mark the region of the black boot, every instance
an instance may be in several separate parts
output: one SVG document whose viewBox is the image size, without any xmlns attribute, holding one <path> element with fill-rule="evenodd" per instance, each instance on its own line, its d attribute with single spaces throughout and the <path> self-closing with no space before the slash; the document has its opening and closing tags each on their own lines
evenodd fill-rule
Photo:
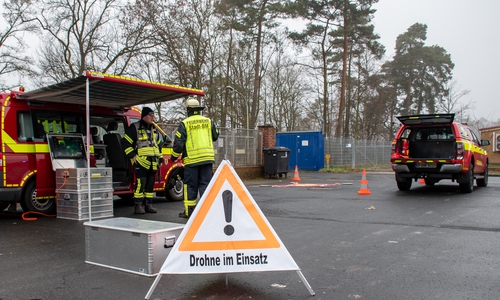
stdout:
<svg viewBox="0 0 500 300">
<path fill-rule="evenodd" d="M 136 205 L 135 206 L 134 213 L 137 214 L 145 214 L 146 211 L 145 210 L 143 205 L 139 204 L 138 204 Z"/>
<path fill-rule="evenodd" d="M 189 218 L 192 214 L 196 206 L 189 206 L 188 209 L 188 213 L 187 215 L 185 211 L 184 211 L 180 213 L 179 212 L 179 217 L 184 218 Z"/>
<path fill-rule="evenodd" d="M 157 213 L 157 211 L 151 204 L 147 204 L 146 206 L 145 204 L 145 212 L 150 213 Z"/>
</svg>

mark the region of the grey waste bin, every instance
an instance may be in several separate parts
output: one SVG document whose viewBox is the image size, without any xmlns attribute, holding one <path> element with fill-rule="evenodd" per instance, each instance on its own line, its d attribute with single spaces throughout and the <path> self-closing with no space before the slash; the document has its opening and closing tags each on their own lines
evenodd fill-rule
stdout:
<svg viewBox="0 0 500 300">
<path fill-rule="evenodd" d="M 264 177 L 266 178 L 275 177 L 273 178 L 280 177 L 284 176 L 286 179 L 288 171 L 290 149 L 283 147 L 274 147 L 272 148 L 264 148 Z"/>
</svg>

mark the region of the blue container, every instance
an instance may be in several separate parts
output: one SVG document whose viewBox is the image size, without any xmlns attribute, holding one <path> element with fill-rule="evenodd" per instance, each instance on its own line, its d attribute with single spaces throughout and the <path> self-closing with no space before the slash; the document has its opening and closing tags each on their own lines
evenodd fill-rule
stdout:
<svg viewBox="0 0 500 300">
<path fill-rule="evenodd" d="M 298 131 L 296 132 L 286 132 L 276 133 L 276 145 L 290 149 L 290 155 L 288 168 L 293 171 L 296 165 L 299 170 L 304 170 L 317 171 L 324 168 L 324 138 L 321 131 Z"/>
</svg>

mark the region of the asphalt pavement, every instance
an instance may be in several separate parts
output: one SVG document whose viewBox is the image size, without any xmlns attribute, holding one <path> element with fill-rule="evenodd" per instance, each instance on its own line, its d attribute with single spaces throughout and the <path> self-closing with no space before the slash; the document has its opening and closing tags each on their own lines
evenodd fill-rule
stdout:
<svg viewBox="0 0 500 300">
<path fill-rule="evenodd" d="M 150 299 L 271 299 L 500 299 L 500 268 L 498 262 L 500 255 L 500 226 L 498 225 L 500 178 L 491 176 L 488 188 L 475 187 L 471 194 L 460 194 L 457 183 L 443 182 L 431 187 L 415 182 L 409 192 L 398 192 L 392 172 L 367 172 L 369 195 L 360 195 L 362 173 L 341 174 L 310 172 L 300 172 L 300 181 L 293 181 L 289 178 L 244 181 L 245 186 L 299 267 L 316 295 L 312 296 L 297 273 L 292 271 L 250 272 L 225 274 L 163 275 Z M 154 278 L 85 263 L 85 229 L 82 221 L 42 217 L 27 222 L 19 216 L 2 213 L 0 217 L 0 300 L 24 299 L 143 299 L 154 282 Z M 178 213 L 183 210 L 183 202 L 169 202 L 158 196 L 155 200 L 156 214 L 134 215 L 132 203 L 122 200 L 114 200 L 114 216 L 185 224 L 186 220 L 178 217 Z"/>
</svg>

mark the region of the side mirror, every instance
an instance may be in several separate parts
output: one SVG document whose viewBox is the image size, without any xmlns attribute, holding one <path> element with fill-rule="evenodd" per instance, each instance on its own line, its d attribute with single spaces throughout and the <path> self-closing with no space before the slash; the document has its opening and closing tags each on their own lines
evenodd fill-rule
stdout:
<svg viewBox="0 0 500 300">
<path fill-rule="evenodd" d="M 488 140 L 481 140 L 481 146 L 486 146 L 490 145 L 490 141 Z"/>
</svg>

